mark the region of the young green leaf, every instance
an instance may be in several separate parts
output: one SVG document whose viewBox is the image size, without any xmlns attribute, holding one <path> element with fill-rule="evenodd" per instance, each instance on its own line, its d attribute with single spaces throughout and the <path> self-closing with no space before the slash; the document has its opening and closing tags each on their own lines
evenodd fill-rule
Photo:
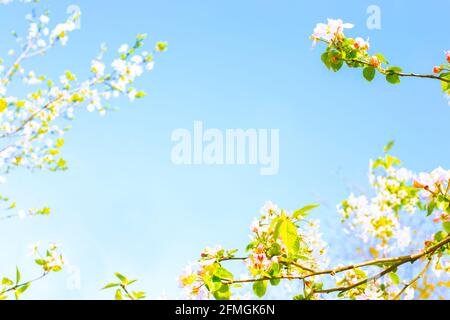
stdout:
<svg viewBox="0 0 450 320">
<path fill-rule="evenodd" d="M 383 152 L 386 153 L 390 151 L 394 144 L 394 142 L 392 139 L 384 148 Z"/>
<path fill-rule="evenodd" d="M 13 281 L 8 278 L 4 277 L 2 280 L 2 285 L 9 286 L 13 285 L 14 284 Z"/>
<path fill-rule="evenodd" d="M 20 296 L 21 295 L 28 289 L 31 284 L 32 283 L 28 282 L 26 283 L 15 290 L 15 296 L 16 300 L 19 300 Z"/>
<path fill-rule="evenodd" d="M 450 233 L 450 221 L 446 221 L 448 222 L 444 222 L 443 225 L 444 230 L 448 233 Z"/>
<path fill-rule="evenodd" d="M 122 292 L 120 288 L 116 290 L 115 296 L 115 300 L 123 300 Z"/>
<path fill-rule="evenodd" d="M 429 216 L 433 213 L 435 208 L 436 208 L 436 202 L 434 201 L 432 201 L 428 204 L 427 209 L 427 216 Z"/>
<path fill-rule="evenodd" d="M 314 209 L 319 207 L 321 205 L 317 204 L 310 204 L 312 205 L 307 205 L 295 211 L 294 212 L 292 216 L 294 219 L 298 219 L 299 217 L 303 217 L 307 215 L 309 211 L 313 210 Z"/>
<path fill-rule="evenodd" d="M 394 84 L 398 84 L 400 83 L 400 79 L 398 75 L 396 74 L 387 74 L 386 77 L 386 79 L 389 83 Z"/>
<path fill-rule="evenodd" d="M 400 279 L 398 275 L 396 273 L 392 272 L 388 274 L 390 275 L 389 276 L 393 284 L 396 285 L 400 284 Z"/>
<path fill-rule="evenodd" d="M 123 283 L 121 284 L 128 285 L 129 282 L 127 278 L 121 274 L 117 272 L 114 273 L 118 279 Z"/>
<path fill-rule="evenodd" d="M 121 284 L 115 283 L 110 283 L 106 285 L 102 288 L 102 290 L 110 288 L 119 286 Z"/>
<path fill-rule="evenodd" d="M 256 281 L 253 285 L 253 290 L 256 296 L 257 296 L 260 298 L 261 298 L 265 295 L 267 288 L 267 280 L 262 280 L 260 281 Z"/>
<path fill-rule="evenodd" d="M 363 69 L 363 75 L 366 80 L 370 82 L 374 79 L 376 72 L 375 68 L 370 66 Z"/>
<path fill-rule="evenodd" d="M 18 285 L 21 279 L 21 274 L 18 267 L 16 267 L 16 285 Z"/>
<path fill-rule="evenodd" d="M 220 288 L 212 293 L 215 299 L 220 300 L 229 300 L 231 296 L 230 286 L 225 284 L 222 284 Z"/>
<path fill-rule="evenodd" d="M 299 247 L 299 240 L 298 231 L 296 226 L 292 221 L 285 219 L 280 226 L 279 234 L 280 234 L 281 239 L 286 246 L 289 253 L 294 254 L 298 253 Z"/>
</svg>

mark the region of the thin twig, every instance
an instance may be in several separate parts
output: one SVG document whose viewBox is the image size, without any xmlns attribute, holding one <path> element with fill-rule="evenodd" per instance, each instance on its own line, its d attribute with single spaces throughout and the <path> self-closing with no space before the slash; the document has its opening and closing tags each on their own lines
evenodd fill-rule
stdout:
<svg viewBox="0 0 450 320">
<path fill-rule="evenodd" d="M 398 300 L 408 287 L 409 287 L 419 280 L 426 272 L 429 268 L 432 262 L 432 260 L 430 259 L 423 270 L 414 278 L 401 289 L 393 299 L 394 300 Z"/>
<path fill-rule="evenodd" d="M 305 275 L 297 276 L 290 276 L 288 275 L 276 277 L 264 277 L 256 279 L 226 280 L 222 281 L 224 284 L 247 283 L 269 280 L 303 280 L 313 276 L 324 275 L 332 275 L 353 269 L 376 265 L 392 264 L 380 272 L 374 275 L 349 286 L 337 287 L 315 291 L 315 293 L 320 293 L 343 292 L 347 291 L 379 278 L 395 270 L 399 267 L 407 263 L 413 263 L 426 256 L 431 255 L 441 248 L 450 243 L 450 236 L 447 236 L 446 238 L 436 244 L 417 253 L 412 255 L 402 256 L 391 258 L 377 259 L 364 262 L 326 270 L 314 272 Z"/>
</svg>

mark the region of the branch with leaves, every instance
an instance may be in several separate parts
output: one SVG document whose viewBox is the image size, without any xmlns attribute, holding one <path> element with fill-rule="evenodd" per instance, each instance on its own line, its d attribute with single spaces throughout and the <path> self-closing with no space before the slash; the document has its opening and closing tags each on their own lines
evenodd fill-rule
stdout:
<svg viewBox="0 0 450 320">
<path fill-rule="evenodd" d="M 113 282 L 106 285 L 102 288 L 103 290 L 113 288 L 115 288 L 115 300 L 124 300 L 124 298 L 130 300 L 138 300 L 145 299 L 146 292 L 140 291 L 133 291 L 129 289 L 129 286 L 138 280 L 130 280 L 122 274 L 115 272 L 115 275 L 120 282 Z"/>
<path fill-rule="evenodd" d="M 67 161 L 61 156 L 65 143 L 64 136 L 69 129 L 68 122 L 74 119 L 75 111 L 84 108 L 89 112 L 97 111 L 101 115 L 112 109 L 113 100 L 122 97 L 127 97 L 130 102 L 145 97 L 146 93 L 136 87 L 136 82 L 148 72 L 153 70 L 157 53 L 167 51 L 167 42 L 158 42 L 152 47 L 146 49 L 145 42 L 148 34 L 138 34 L 132 43 L 121 45 L 116 54 L 108 63 L 106 60 L 107 46 L 102 45 L 99 53 L 90 63 L 90 75 L 85 79 L 79 79 L 71 70 L 63 70 L 60 77 L 53 79 L 30 68 L 33 58 L 44 55 L 55 46 L 67 46 L 70 34 L 79 28 L 81 13 L 78 9 L 68 16 L 65 21 L 54 24 L 48 10 L 42 10 L 38 4 L 39 0 L 20 0 L 20 2 L 35 4 L 30 13 L 26 15 L 27 31 L 24 35 L 12 32 L 16 45 L 8 51 L 8 56 L 0 59 L 0 174 L 5 175 L 18 168 L 33 170 L 63 171 L 68 169 Z M 51 273 L 60 271 L 64 263 L 62 256 L 57 254 L 57 246 L 51 245 L 44 255 L 40 254 L 35 245 L 33 255 L 37 255 L 35 261 L 42 269 L 43 273 L 36 279 L 20 283 L 20 273 L 17 268 L 16 281 L 4 277 L 0 286 L 0 299 L 6 299 L 12 292 L 18 299 L 32 283 L 46 277 Z M 18 207 L 17 203 L 8 197 L 0 195 L 0 210 L 5 211 L 0 216 L 0 222 L 8 219 L 50 214 L 50 207 L 25 209 Z M 120 289 L 124 296 L 135 299 L 143 298 L 142 292 L 127 292 L 127 286 L 131 283 L 121 283 Z M 18 92 L 26 92 L 21 96 L 15 95 L 11 89 L 13 85 L 22 87 Z M 10 3 L 14 0 L 0 0 L 0 5 Z M 0 176 L 0 183 L 6 183 L 5 176 Z"/>
<path fill-rule="evenodd" d="M 322 61 L 327 68 L 336 72 L 340 70 L 344 64 L 351 68 L 362 68 L 364 78 L 370 82 L 375 78 L 377 72 L 383 75 L 389 83 L 396 84 L 400 83 L 400 77 L 409 77 L 433 79 L 441 82 L 443 92 L 448 95 L 450 94 L 450 51 L 444 52 L 446 62 L 432 68 L 433 74 L 405 73 L 399 66 L 390 66 L 388 61 L 383 55 L 379 53 L 371 55 L 369 53 L 370 43 L 360 37 L 354 38 L 344 36 L 344 30 L 353 28 L 353 24 L 345 23 L 341 20 L 328 19 L 328 24 L 318 23 L 311 38 L 315 43 L 322 42 L 327 45 L 326 51 L 321 56 Z"/>
<path fill-rule="evenodd" d="M 269 285 L 276 286 L 282 281 L 296 281 L 302 283 L 302 292 L 295 295 L 293 299 L 319 299 L 336 292 L 337 297 L 356 299 L 397 299 L 403 295 L 411 296 L 411 286 L 421 278 L 431 268 L 450 273 L 450 171 L 439 168 L 430 173 L 415 174 L 400 166 L 400 160 L 387 153 L 394 144 L 391 142 L 385 147 L 383 156 L 371 162 L 369 179 L 375 191 L 374 197 L 370 199 L 365 196 L 356 197 L 352 194 L 337 207 L 346 226 L 366 243 L 368 237 L 373 238 L 377 246 L 369 251 L 375 256 L 383 256 L 377 258 L 332 268 L 328 268 L 327 246 L 321 237 L 318 222 L 308 218 L 309 213 L 318 205 L 309 205 L 292 212 L 282 209 L 270 202 L 261 209 L 261 216 L 251 224 L 251 242 L 245 247 L 248 254 L 242 257 L 236 256 L 237 250 L 225 251 L 222 247 L 206 248 L 197 263 L 188 266 L 184 274 L 180 275 L 180 285 L 186 289 L 191 297 L 202 298 L 231 299 L 242 285 L 251 284 L 254 293 L 258 298 L 266 295 Z M 424 238 L 421 251 L 418 243 L 414 244 L 409 227 L 402 226 L 402 215 L 415 215 L 417 211 L 426 213 L 415 219 L 431 220 L 430 216 L 435 214 L 432 224 L 435 230 L 432 236 Z M 401 282 L 401 267 L 419 265 L 426 260 L 426 267 L 410 282 Z M 237 279 L 224 264 L 230 261 L 244 261 L 249 277 Z M 396 248 L 401 249 L 415 244 L 414 253 L 388 257 Z"/>
<path fill-rule="evenodd" d="M 26 290 L 34 283 L 48 276 L 49 274 L 61 271 L 65 262 L 62 254 L 59 250 L 59 246 L 56 244 L 50 244 L 44 255 L 40 252 L 38 244 L 34 244 L 31 248 L 30 254 L 35 258 L 35 263 L 41 268 L 41 275 L 29 281 L 22 282 L 22 278 L 21 273 L 18 267 L 16 267 L 16 272 L 15 281 L 7 277 L 3 277 L 0 286 L 0 300 L 6 300 L 10 294 L 13 294 L 17 301 Z"/>
</svg>

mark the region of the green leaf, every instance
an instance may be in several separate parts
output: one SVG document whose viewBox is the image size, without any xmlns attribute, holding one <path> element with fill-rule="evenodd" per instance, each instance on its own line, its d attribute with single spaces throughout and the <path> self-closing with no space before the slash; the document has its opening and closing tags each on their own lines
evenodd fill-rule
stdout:
<svg viewBox="0 0 450 320">
<path fill-rule="evenodd" d="M 400 284 L 400 279 L 398 275 L 396 273 L 392 272 L 388 274 L 390 275 L 389 276 L 394 285 L 396 285 Z"/>
<path fill-rule="evenodd" d="M 355 268 L 354 270 L 353 268 L 354 273 L 360 278 L 366 278 L 367 276 L 366 272 L 363 271 L 363 270 Z"/>
<path fill-rule="evenodd" d="M 281 226 L 283 223 L 284 219 L 279 218 L 275 218 L 272 222 L 271 225 L 275 226 L 274 227 L 274 238 L 278 239 L 280 236 L 280 230 Z"/>
<path fill-rule="evenodd" d="M 230 286 L 226 284 L 222 284 L 220 288 L 212 293 L 215 299 L 220 300 L 229 300 L 231 296 Z"/>
<path fill-rule="evenodd" d="M 438 231 L 434 236 L 435 241 L 439 242 L 443 240 L 446 237 L 446 233 L 443 231 Z"/>
<path fill-rule="evenodd" d="M 114 273 L 117 278 L 123 283 L 121 284 L 127 285 L 129 282 L 127 278 L 121 274 L 117 272 Z"/>
<path fill-rule="evenodd" d="M 340 70 L 342 68 L 343 64 L 343 60 L 339 60 L 335 63 L 331 63 L 331 67 L 334 72 L 336 72 Z"/>
<path fill-rule="evenodd" d="M 271 269 L 270 267 L 271 275 L 278 275 L 278 272 L 279 274 L 281 267 L 280 269 L 280 264 L 276 262 L 274 262 L 271 267 Z"/>
<path fill-rule="evenodd" d="M 163 52 L 167 50 L 167 46 L 168 46 L 167 42 L 158 42 L 156 45 L 156 51 L 158 51 Z"/>
<path fill-rule="evenodd" d="M 256 296 L 257 296 L 260 298 L 262 298 L 265 294 L 267 289 L 268 283 L 267 285 L 267 280 L 262 280 L 260 281 L 256 281 L 253 285 L 253 290 Z"/>
<path fill-rule="evenodd" d="M 138 300 L 146 298 L 145 297 L 146 293 L 141 291 L 135 292 L 137 291 L 133 291 L 132 294 L 134 297 L 134 298 Z"/>
<path fill-rule="evenodd" d="M 387 60 L 382 54 L 378 53 L 373 56 L 376 56 L 382 63 L 389 64 L 389 62 Z"/>
<path fill-rule="evenodd" d="M 69 71 L 66 71 L 65 73 L 66 77 L 69 81 L 73 81 L 77 80 L 76 76 Z"/>
<path fill-rule="evenodd" d="M 219 265 L 219 267 L 215 270 L 214 275 L 220 278 L 221 279 L 232 280 L 233 278 L 233 274 L 224 268 Z"/>
<path fill-rule="evenodd" d="M 214 275 L 212 276 L 205 276 L 203 280 L 210 291 L 213 293 L 216 291 L 220 290 L 223 284 L 221 278 Z"/>
<path fill-rule="evenodd" d="M 21 278 L 21 274 L 18 267 L 16 267 L 16 285 L 20 282 Z"/>
<path fill-rule="evenodd" d="M 35 262 L 36 264 L 41 265 L 41 266 L 45 264 L 45 260 L 43 259 L 36 259 Z"/>
<path fill-rule="evenodd" d="M 45 207 L 41 209 L 36 212 L 37 215 L 50 215 L 51 211 L 52 210 L 48 207 Z"/>
<path fill-rule="evenodd" d="M 122 293 L 120 288 L 116 290 L 115 296 L 115 300 L 123 300 L 123 298 Z"/>
<path fill-rule="evenodd" d="M 110 283 L 106 285 L 102 288 L 102 290 L 110 288 L 119 286 L 121 284 L 115 283 Z"/>
<path fill-rule="evenodd" d="M 7 109 L 8 105 L 7 101 L 3 98 L 0 98 L 0 113 L 4 112 Z"/>
<path fill-rule="evenodd" d="M 2 285 L 9 286 L 13 285 L 14 284 L 13 281 L 8 278 L 4 277 L 2 280 Z"/>
<path fill-rule="evenodd" d="M 136 282 L 138 280 L 129 280 L 127 284 L 128 285 L 130 285 Z"/>
<path fill-rule="evenodd" d="M 387 74 L 386 77 L 386 79 L 389 83 L 394 84 L 398 84 L 400 83 L 400 79 L 398 75 L 396 74 Z"/>
<path fill-rule="evenodd" d="M 427 216 L 429 216 L 433 213 L 435 208 L 436 208 L 436 204 L 435 201 L 432 201 L 428 204 L 427 209 Z"/>
<path fill-rule="evenodd" d="M 441 80 L 442 90 L 444 92 L 445 92 L 449 90 L 450 88 L 450 82 L 442 81 Z M 442 73 L 440 76 L 443 78 L 450 80 L 450 72 L 445 72 L 447 73 Z"/>
<path fill-rule="evenodd" d="M 386 164 L 387 168 L 388 168 L 394 165 L 394 166 L 396 165 L 400 165 L 401 163 L 401 162 L 398 158 L 388 155 L 386 155 Z"/>
<path fill-rule="evenodd" d="M 31 284 L 32 283 L 28 282 L 26 283 L 20 287 L 15 291 L 15 297 L 17 301 L 19 299 L 21 294 L 22 294 L 28 289 Z"/>
<path fill-rule="evenodd" d="M 274 242 L 270 248 L 269 247 L 268 254 L 271 256 L 279 256 L 281 253 L 281 247 L 278 243 Z"/>
<path fill-rule="evenodd" d="M 137 92 L 135 96 L 136 98 L 141 99 L 139 98 L 144 98 L 146 95 L 146 93 L 142 91 L 138 92 Z"/>
<path fill-rule="evenodd" d="M 303 207 L 302 208 L 295 211 L 294 212 L 292 216 L 295 219 L 299 219 L 297 218 L 302 217 L 306 216 L 308 212 L 314 209 L 319 207 L 321 205 L 317 204 L 310 204 L 312 205 L 307 205 Z"/>
<path fill-rule="evenodd" d="M 328 56 L 328 52 L 324 52 L 321 56 L 321 60 L 325 65 L 329 70 L 330 68 L 330 64 Z"/>
<path fill-rule="evenodd" d="M 295 224 L 291 221 L 286 219 L 283 219 L 281 224 L 279 228 L 279 234 L 281 239 L 286 246 L 289 253 L 294 254 L 298 253 L 300 243 L 299 242 L 299 238 L 297 228 Z"/>
<path fill-rule="evenodd" d="M 397 66 L 393 66 L 386 69 L 388 70 L 385 70 L 389 73 L 387 74 L 398 73 L 402 72 L 402 68 L 401 68 Z"/>
<path fill-rule="evenodd" d="M 450 233 L 450 221 L 446 221 L 448 222 L 444 222 L 443 225 L 444 230 L 448 233 Z"/>
<path fill-rule="evenodd" d="M 270 279 L 270 283 L 272 286 L 276 286 L 282 281 L 279 279 Z"/>
<path fill-rule="evenodd" d="M 386 153 L 393 147 L 394 143 L 394 142 L 392 139 L 384 148 L 383 152 Z"/>
<path fill-rule="evenodd" d="M 370 82 L 374 79 L 376 72 L 375 68 L 370 66 L 363 69 L 363 75 L 366 80 Z"/>
</svg>

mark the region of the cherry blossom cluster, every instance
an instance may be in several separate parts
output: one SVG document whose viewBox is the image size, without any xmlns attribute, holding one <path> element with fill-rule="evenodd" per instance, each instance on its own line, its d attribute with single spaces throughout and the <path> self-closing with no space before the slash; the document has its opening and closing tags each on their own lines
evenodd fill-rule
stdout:
<svg viewBox="0 0 450 320">
<path fill-rule="evenodd" d="M 189 265 L 179 279 L 180 287 L 185 288 L 190 298 L 232 299 L 235 295 L 234 289 L 240 288 L 242 284 L 252 284 L 254 295 L 261 297 L 265 295 L 269 285 L 276 286 L 283 280 L 302 280 L 304 293 L 296 295 L 293 299 L 321 299 L 326 294 L 337 292 L 339 298 L 358 299 L 413 299 L 416 294 L 415 286 L 403 279 L 409 274 L 396 268 L 408 262 L 427 261 L 424 271 L 416 270 L 423 276 L 429 268 L 433 271 L 435 278 L 450 273 L 449 245 L 450 221 L 450 171 L 438 168 L 429 173 L 416 174 L 401 166 L 400 160 L 386 153 L 392 148 L 392 141 L 385 149 L 385 155 L 370 162 L 369 179 L 374 195 L 370 197 L 366 195 L 358 196 L 352 194 L 337 207 L 348 229 L 366 244 L 377 244 L 369 250 L 375 260 L 360 264 L 339 265 L 332 269 L 326 269 L 329 263 L 326 244 L 323 240 L 316 221 L 310 220 L 307 214 L 318 205 L 308 205 L 291 213 L 268 201 L 261 209 L 260 217 L 254 220 L 250 227 L 250 243 L 246 246 L 247 255 L 243 257 L 234 256 L 237 250 L 226 251 L 220 246 L 203 249 L 200 260 Z M 225 263 L 232 260 L 243 261 L 248 273 L 235 280 L 232 273 L 224 267 Z M 423 251 L 416 258 L 404 254 L 397 259 L 383 260 L 394 253 L 407 252 L 411 254 L 423 246 Z M 419 230 L 410 222 L 408 218 L 419 221 Z M 414 271 L 424 263 L 419 263 L 410 268 Z M 331 283 L 335 288 L 323 289 Z M 327 279 L 323 278 L 324 274 L 332 277 Z M 426 236 L 421 236 L 420 227 Z M 425 228 L 427 222 L 431 227 Z"/>
<path fill-rule="evenodd" d="M 450 171 L 439 167 L 429 173 L 422 173 L 416 174 L 400 166 L 400 160 L 387 154 L 370 164 L 369 180 L 374 192 L 374 197 L 369 197 L 365 195 L 355 196 L 353 193 L 337 207 L 338 211 L 351 230 L 366 243 L 374 239 L 378 239 L 377 249 L 385 253 L 398 249 L 402 250 L 408 247 L 412 242 L 411 228 L 407 225 L 402 225 L 401 220 L 406 215 L 413 216 L 418 211 L 427 211 L 429 215 L 434 214 L 434 222 L 444 223 L 449 221 L 448 198 Z"/>
<path fill-rule="evenodd" d="M 411 73 L 403 73 L 401 68 L 397 66 L 390 66 L 386 58 L 381 53 L 373 54 L 369 54 L 370 45 L 368 39 L 365 40 L 360 37 L 354 38 L 348 37 L 344 34 L 345 29 L 350 29 L 355 26 L 349 23 L 345 23 L 340 19 L 328 19 L 327 24 L 321 23 L 317 24 L 311 37 L 315 46 L 319 41 L 327 44 L 326 51 L 322 54 L 321 59 L 327 68 L 336 72 L 341 69 L 344 64 L 351 68 L 362 68 L 364 78 L 368 81 L 372 81 L 378 73 L 382 74 L 390 84 L 400 84 L 400 77 L 415 77 L 435 79 L 440 80 L 442 85 L 442 90 L 450 102 L 450 51 L 444 51 L 446 63 L 433 67 L 433 74 L 429 75 L 423 75 Z"/>
<path fill-rule="evenodd" d="M 9 295 L 13 295 L 17 300 L 29 288 L 32 283 L 45 277 L 49 274 L 61 271 L 65 263 L 65 260 L 60 250 L 60 244 L 50 243 L 44 253 L 39 250 L 39 242 L 30 246 L 30 251 L 29 256 L 32 256 L 35 260 L 36 265 L 40 266 L 41 274 L 37 278 L 26 281 L 22 281 L 22 276 L 19 268 L 16 268 L 15 281 L 7 277 L 2 278 L 0 286 L 0 300 L 8 299 Z"/>
<path fill-rule="evenodd" d="M 246 262 L 248 269 L 253 276 L 263 276 L 272 269 L 275 264 L 281 265 L 280 272 L 283 275 L 299 275 L 310 269 L 315 269 L 325 267 L 327 262 L 325 258 L 327 245 L 323 240 L 319 228 L 319 222 L 315 220 L 309 220 L 307 221 L 303 219 L 312 207 L 304 211 L 287 212 L 271 202 L 267 202 L 261 209 L 261 214 L 260 218 L 253 221 L 251 228 L 250 242 L 247 248 L 249 256 Z M 282 268 L 286 261 L 300 264 L 305 268 L 288 269 Z M 286 228 L 288 233 L 293 233 L 292 244 L 284 233 L 280 233 L 279 228 Z"/>
<path fill-rule="evenodd" d="M 413 216 L 421 202 L 416 188 L 412 185 L 414 176 L 412 172 L 404 168 L 399 168 L 400 161 L 389 155 L 370 162 L 369 180 L 374 192 L 374 196 L 370 197 L 365 195 L 355 196 L 353 193 L 336 208 L 351 231 L 355 233 L 360 239 L 366 243 L 374 238 L 378 240 L 376 250 L 386 253 L 393 250 L 398 249 L 402 250 L 408 247 L 411 243 L 411 231 L 410 227 L 401 225 L 401 215 L 405 213 Z"/>
<path fill-rule="evenodd" d="M 385 257 L 388 253 L 406 251 L 411 252 L 419 246 L 430 247 L 447 238 L 450 233 L 450 197 L 449 193 L 450 171 L 439 167 L 428 173 L 423 172 L 417 174 L 399 166 L 401 161 L 387 154 L 385 156 L 371 162 L 370 168 L 369 179 L 375 194 L 371 199 L 364 195 L 356 197 L 352 194 L 338 206 L 338 210 L 349 229 L 365 243 L 376 243 L 376 247 L 369 248 L 371 253 L 374 257 L 381 256 Z M 450 271 L 450 256 L 443 251 L 431 259 L 430 268 L 437 278 Z M 385 299 L 392 298 L 399 284 L 386 282 L 379 283 L 385 289 L 371 292 Z M 358 293 L 362 294 L 365 287 L 359 287 L 344 293 L 346 297 L 352 297 Z M 414 293 L 409 286 L 406 295 L 411 297 Z M 338 285 L 345 281 L 351 284 L 351 280 L 345 278 L 338 281 Z M 404 218 L 412 217 L 412 221 Z M 395 290 L 388 290 L 391 286 Z M 412 226 L 416 220 L 415 228 Z"/>
<path fill-rule="evenodd" d="M 230 289 L 239 285 L 234 282 L 234 275 L 222 266 L 226 261 L 235 260 L 243 261 L 248 273 L 242 279 L 261 279 L 253 283 L 253 292 L 261 298 L 265 293 L 269 284 L 275 286 L 279 284 L 280 280 L 305 275 L 316 269 L 324 268 L 328 262 L 326 255 L 327 246 L 318 230 L 319 226 L 318 221 L 308 221 L 304 219 L 310 210 L 314 209 L 317 205 L 312 205 L 304 207 L 291 213 L 279 208 L 271 202 L 267 202 L 261 209 L 261 214 L 259 218 L 254 220 L 250 227 L 251 231 L 250 242 L 247 246 L 247 256 L 240 258 L 235 257 L 236 250 L 226 251 L 220 246 L 204 249 L 201 254 L 201 258 L 197 263 L 188 265 L 184 273 L 180 276 L 179 281 L 180 286 L 186 289 L 189 297 L 194 298 L 208 298 L 212 296 L 217 299 L 236 298 Z M 314 276 L 307 282 L 307 286 L 314 286 Z"/>
<path fill-rule="evenodd" d="M 46 249 L 45 253 L 39 251 L 39 242 L 30 246 L 30 250 L 29 255 L 35 258 L 35 263 L 43 268 L 44 273 L 54 272 L 58 272 L 62 270 L 63 265 L 65 264 L 65 260 L 62 253 L 60 251 L 60 245 L 55 243 L 50 243 L 47 250 Z"/>
<path fill-rule="evenodd" d="M 433 73 L 442 78 L 448 80 L 450 80 L 450 51 L 446 51 L 444 52 L 446 63 L 443 63 L 438 66 L 434 66 L 433 69 Z M 442 88 L 445 95 L 448 101 L 449 106 L 450 104 L 450 83 L 448 82 L 442 82 Z"/>
<path fill-rule="evenodd" d="M 102 60 L 106 49 L 103 48 L 101 53 L 92 63 L 92 77 L 83 81 L 78 81 L 76 75 L 69 71 L 65 71 L 56 82 L 43 76 L 37 76 L 34 71 L 27 72 L 20 66 L 23 61 L 37 54 L 41 54 L 58 42 L 65 44 L 67 40 L 69 32 L 75 30 L 75 22 L 79 18 L 79 14 L 70 17 L 65 23 L 59 24 L 50 32 L 46 25 L 49 21 L 48 16 L 31 17 L 30 31 L 22 53 L 16 58 L 11 67 L 3 69 L 0 92 L 0 138 L 4 140 L 4 145 L 0 152 L 0 164 L 4 172 L 19 166 L 33 168 L 45 168 L 53 170 L 65 170 L 67 166 L 66 162 L 60 155 L 60 150 L 64 143 L 63 137 L 65 130 L 58 121 L 62 118 L 73 118 L 74 110 L 83 104 L 87 105 L 87 110 L 91 112 L 97 110 L 103 115 L 108 107 L 109 100 L 126 94 L 131 100 L 144 97 L 145 93 L 136 89 L 131 84 L 146 71 L 152 70 L 154 63 L 152 54 L 156 51 L 164 51 L 166 47 L 165 43 L 159 43 L 153 52 L 144 51 L 138 55 L 137 50 L 143 46 L 146 35 L 138 35 L 133 46 L 124 45 L 119 49 L 120 58 L 114 60 L 108 70 Z M 7 95 L 7 86 L 12 80 L 16 73 L 22 75 L 25 84 L 39 86 L 36 90 L 23 98 Z M 41 34 L 48 34 L 48 43 L 42 39 Z M 35 19 L 39 20 L 38 24 Z"/>
<path fill-rule="evenodd" d="M 384 59 L 379 55 L 370 56 L 368 53 L 369 47 L 370 49 L 369 39 L 365 40 L 361 37 L 353 38 L 347 38 L 344 33 L 344 29 L 351 29 L 355 26 L 349 23 L 345 23 L 340 19 L 328 19 L 328 24 L 321 23 L 317 24 L 311 37 L 315 46 L 319 41 L 324 42 L 329 45 L 326 51 L 322 57 L 323 62 L 327 65 L 328 68 L 332 68 L 335 71 L 339 70 L 346 61 L 350 66 L 357 59 L 361 59 L 371 66 L 375 68 L 380 66 Z"/>
<path fill-rule="evenodd" d="M 79 79 L 71 70 L 66 70 L 56 79 L 52 79 L 29 67 L 25 62 L 35 57 L 44 55 L 57 45 L 66 46 L 71 33 L 78 29 L 81 14 L 78 10 L 67 17 L 65 21 L 53 24 L 48 11 L 41 11 L 36 7 L 25 17 L 28 27 L 25 35 L 12 32 L 17 47 L 8 51 L 7 57 L 0 60 L 0 175 L 4 175 L 17 168 L 56 170 L 67 170 L 67 162 L 60 154 L 65 143 L 64 136 L 69 127 L 67 121 L 73 119 L 76 110 L 84 107 L 90 112 L 98 111 L 102 116 L 109 109 L 113 99 L 123 96 L 128 97 L 130 101 L 145 97 L 145 92 L 135 88 L 135 82 L 154 67 L 154 57 L 157 52 L 164 52 L 167 48 L 167 43 L 158 41 L 153 48 L 145 49 L 144 44 L 147 34 L 139 34 L 131 44 L 123 44 L 118 50 L 116 59 L 106 62 L 105 57 L 107 50 L 106 46 L 102 45 L 99 55 L 91 61 L 89 78 Z M 15 281 L 4 277 L 0 286 L 0 300 L 8 298 L 13 293 L 17 299 L 27 290 L 31 283 L 40 279 L 51 273 L 60 271 L 65 263 L 65 259 L 59 251 L 59 245 L 51 244 L 45 252 L 40 252 L 37 244 L 32 246 L 30 255 L 34 257 L 36 264 L 40 266 L 43 275 L 33 280 L 22 282 L 18 268 Z M 50 214 L 50 208 L 46 207 L 40 209 L 32 208 L 26 210 L 18 207 L 16 202 L 0 194 L 0 208 L 5 212 L 0 215 L 0 220 L 16 217 L 23 219 L 30 216 Z M 127 286 L 133 282 L 123 278 L 115 298 L 121 296 L 132 299 L 140 299 L 145 296 L 143 292 L 127 291 Z M 26 95 L 18 96 L 14 93 L 19 85 L 25 86 Z M 0 4 L 8 4 L 14 0 L 0 0 Z M 32 2 L 36 3 L 40 0 L 19 0 L 25 3 Z M 0 183 L 6 183 L 6 177 L 0 176 Z M 118 278 L 123 277 L 117 273 Z"/>
<path fill-rule="evenodd" d="M 14 33 L 20 52 L 10 51 L 10 63 L 0 58 L 0 140 L 3 141 L 0 147 L 0 171 L 4 174 L 15 168 L 22 167 L 32 169 L 67 170 L 67 161 L 60 155 L 64 142 L 64 135 L 69 126 L 63 121 L 73 119 L 75 111 L 85 105 L 89 112 L 98 111 L 102 116 L 110 106 L 111 100 L 120 96 L 126 96 L 132 101 L 145 96 L 144 92 L 135 88 L 133 83 L 146 72 L 151 71 L 154 66 L 153 54 L 166 50 L 167 44 L 159 41 L 154 48 L 149 51 L 143 50 L 145 34 L 138 35 L 132 45 L 124 44 L 118 50 L 118 57 L 111 62 L 109 66 L 104 61 L 106 47 L 102 46 L 100 54 L 90 63 L 92 76 L 85 80 L 79 80 L 75 74 L 67 69 L 57 80 L 53 80 L 33 70 L 25 70 L 24 62 L 36 56 L 44 54 L 57 44 L 66 45 L 70 33 L 75 30 L 77 22 L 80 18 L 79 12 L 70 15 L 65 22 L 51 26 L 51 19 L 47 12 L 40 14 L 36 8 L 26 18 L 29 25 L 28 34 L 22 37 Z M 23 97 L 8 95 L 8 87 L 16 78 L 20 79 L 23 85 L 30 87 L 30 93 Z M 22 218 L 28 215 L 35 215 L 46 209 L 34 209 L 26 210 L 20 209 L 16 215 Z M 12 209 L 12 202 L 7 209 Z M 6 178 L 0 177 L 3 182 Z"/>
<path fill-rule="evenodd" d="M 184 271 L 179 277 L 178 282 L 179 286 L 184 289 L 187 297 L 191 299 L 209 299 L 213 296 L 217 298 L 224 298 L 231 299 L 231 294 L 229 286 L 222 284 L 222 279 L 231 280 L 233 279 L 233 275 L 220 264 L 225 261 L 234 259 L 237 250 L 226 251 L 220 246 L 216 246 L 214 247 L 206 247 L 201 253 L 201 258 L 195 263 L 190 263 L 186 266 Z"/>
</svg>

